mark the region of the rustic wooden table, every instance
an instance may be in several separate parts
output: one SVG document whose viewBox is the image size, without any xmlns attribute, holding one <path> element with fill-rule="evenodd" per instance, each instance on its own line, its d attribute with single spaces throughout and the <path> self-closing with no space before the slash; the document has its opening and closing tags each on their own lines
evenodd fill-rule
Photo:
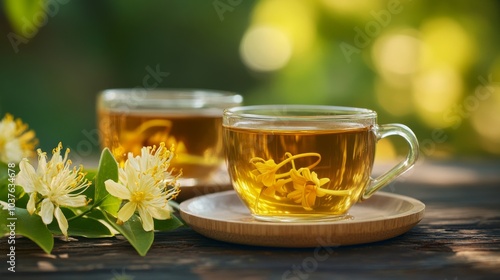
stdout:
<svg viewBox="0 0 500 280">
<path fill-rule="evenodd" d="M 194 279 L 424 279 L 500 279 L 500 161 L 478 162 L 467 161 L 448 163 L 423 163 L 401 179 L 389 186 L 384 190 L 417 198 L 426 204 L 425 218 L 416 226 L 401 236 L 385 241 L 362 245 L 328 248 L 290 249 L 245 246 L 215 241 L 200 235 L 186 226 L 171 232 L 157 234 L 153 246 L 146 257 L 140 257 L 126 241 L 119 238 L 93 239 L 80 238 L 78 242 L 57 241 L 51 255 L 45 254 L 28 239 L 17 239 L 16 248 L 17 271 L 13 273 L 8 271 L 4 260 L 0 279 Z M 7 245 L 6 239 L 2 238 L 0 244 L 3 252 Z"/>
</svg>

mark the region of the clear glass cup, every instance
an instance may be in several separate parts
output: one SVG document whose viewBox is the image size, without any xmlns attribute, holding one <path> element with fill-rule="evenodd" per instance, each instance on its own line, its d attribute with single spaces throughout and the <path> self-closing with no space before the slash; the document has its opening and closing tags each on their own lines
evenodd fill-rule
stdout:
<svg viewBox="0 0 500 280">
<path fill-rule="evenodd" d="M 123 164 L 128 153 L 139 155 L 142 146 L 152 146 L 164 141 L 168 148 L 174 147 L 176 156 L 171 163 L 172 167 L 183 172 L 180 181 L 182 187 L 229 184 L 227 173 L 224 160 L 221 129 L 222 115 L 223 109 L 241 105 L 243 97 L 235 93 L 218 91 L 191 89 L 157 89 L 153 90 L 137 89 L 108 89 L 99 93 L 97 101 L 98 124 L 102 149 L 106 147 L 110 149 L 119 163 Z"/>
<path fill-rule="evenodd" d="M 235 190 L 255 218 L 260 220 L 290 222 L 337 220 L 348 218 L 348 209 L 357 202 L 366 199 L 413 166 L 417 160 L 419 149 L 417 138 L 409 128 L 401 124 L 377 124 L 377 112 L 367 109 L 330 106 L 300 105 L 262 105 L 230 108 L 223 112 L 223 137 L 229 174 Z M 402 136 L 409 143 L 409 150 L 405 159 L 385 173 L 375 178 L 371 177 L 377 141 L 391 135 Z"/>
</svg>

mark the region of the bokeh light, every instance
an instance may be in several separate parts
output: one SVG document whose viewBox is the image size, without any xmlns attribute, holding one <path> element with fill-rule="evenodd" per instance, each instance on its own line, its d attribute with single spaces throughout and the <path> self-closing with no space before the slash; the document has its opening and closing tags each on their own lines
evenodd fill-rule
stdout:
<svg viewBox="0 0 500 280">
<path fill-rule="evenodd" d="M 258 27 L 253 27 L 246 31 L 240 46 L 240 54 L 242 59 L 246 66 L 255 71 L 275 71 L 285 66 L 289 61 L 292 51 L 292 46 L 287 36 L 280 30 L 276 28 L 268 26 L 256 26 Z"/>
<path fill-rule="evenodd" d="M 477 99 L 473 101 L 478 103 L 478 107 L 469 107 L 474 109 L 472 113 L 471 122 L 475 130 L 480 136 L 480 144 L 491 153 L 500 155 L 500 86 L 491 84 L 485 86 L 481 86 L 476 89 L 477 95 L 471 96 Z"/>
<path fill-rule="evenodd" d="M 430 127 L 441 128 L 453 125 L 452 123 L 447 121 L 443 116 L 445 114 L 446 110 L 459 103 L 463 89 L 463 83 L 461 78 L 455 69 L 442 67 L 430 70 L 424 72 L 415 77 L 412 96 L 414 101 L 416 111 L 419 117 Z"/>
<path fill-rule="evenodd" d="M 422 47 L 423 49 L 422 43 L 418 38 L 418 31 L 410 29 L 403 29 L 380 36 L 375 43 L 372 49 L 372 59 L 379 74 L 388 82 L 395 85 L 406 85 L 410 80 L 412 75 L 416 73 L 419 69 L 419 64 L 421 57 Z"/>
<path fill-rule="evenodd" d="M 270 0 L 268 1 L 261 1 L 257 3 L 253 11 L 251 23 L 242 39 L 240 46 L 240 55 L 245 65 L 250 69 L 254 71 L 275 71 L 284 67 L 287 65 L 291 57 L 307 53 L 314 44 L 316 36 L 315 12 L 313 3 L 296 0 Z"/>
<path fill-rule="evenodd" d="M 378 79 L 375 83 L 375 94 L 378 102 L 381 107 L 387 112 L 394 116 L 399 116 L 410 115 L 414 113 L 414 104 L 413 99 L 409 98 L 408 97 L 411 89 L 406 87 L 395 87 L 392 85 L 381 79 Z"/>
<path fill-rule="evenodd" d="M 476 47 L 474 43 L 474 39 L 462 26 L 458 21 L 449 17 L 440 17 L 427 20 L 420 29 L 422 41 L 428 46 L 423 54 L 422 63 L 424 68 L 430 68 L 446 66 L 450 66 L 454 67 L 458 70 L 462 71 L 471 63 L 472 63 L 476 53 Z"/>
<path fill-rule="evenodd" d="M 354 1 L 350 0 L 320 0 L 320 2 L 326 9 L 326 11 L 331 13 L 336 16 L 340 15 L 344 16 L 362 18 L 369 18 L 369 11 L 376 9 L 380 7 L 382 1 L 378 0 L 358 0 Z"/>
<path fill-rule="evenodd" d="M 294 54 L 301 54 L 308 51 L 314 45 L 316 37 L 316 14 L 314 1 L 290 0 L 267 0 L 265 1 L 259 1 L 254 8 L 251 21 L 250 27 L 263 25 L 267 26 L 271 26 L 283 32 L 288 38 L 292 44 Z"/>
<path fill-rule="evenodd" d="M 499 157 L 498 118 L 500 110 L 497 93 L 484 100 L 474 101 L 475 94 L 500 85 L 500 38 L 497 34 L 500 23 L 500 1 L 484 0 L 479 4 L 464 0 L 437 3 L 431 0 L 411 1 L 365 0 L 276 0 L 218 1 L 201 6 L 193 1 L 160 1 L 154 5 L 125 1 L 65 1 L 38 30 L 34 27 L 27 41 L 18 42 L 17 52 L 9 38 L 0 47 L 0 59 L 5 67 L 1 67 L 0 114 L 8 112 L 20 117 L 38 133 L 42 150 L 49 150 L 61 140 L 69 147 L 77 147 L 81 142 L 98 143 L 97 139 L 87 137 L 85 133 L 96 129 L 95 94 L 106 88 L 126 88 L 143 87 L 146 77 L 157 77 L 147 85 L 169 88 L 205 88 L 242 93 L 246 105 L 269 103 L 337 105 L 369 108 L 377 111 L 380 123 L 402 123 L 412 128 L 420 141 L 431 140 L 433 131 L 441 128 L 447 136 L 445 141 L 433 143 L 432 157 L 463 155 Z M 43 0 L 38 1 L 4 1 L 13 5 L 1 11 L 0 28 L 5 36 L 14 32 L 21 34 L 35 14 L 44 14 Z M 380 143 L 378 157 L 391 158 L 403 150 L 395 140 Z M 44 105 L 48 99 L 54 109 L 48 114 Z M 89 18 L 85 11 L 102 11 Z M 94 145 L 90 152 L 99 152 L 99 148 Z M 80 110 L 73 110 L 77 102 Z"/>
</svg>

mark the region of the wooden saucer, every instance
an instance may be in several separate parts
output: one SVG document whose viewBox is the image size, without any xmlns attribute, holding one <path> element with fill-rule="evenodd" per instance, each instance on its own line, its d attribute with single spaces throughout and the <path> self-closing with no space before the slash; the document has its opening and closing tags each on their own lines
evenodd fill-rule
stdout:
<svg viewBox="0 0 500 280">
<path fill-rule="evenodd" d="M 234 190 L 209 194 L 189 199 L 180 204 L 180 213 L 185 222 L 194 230 L 207 237 L 226 242 L 248 245 L 278 247 L 299 247 L 338 246 L 368 243 L 389 239 L 405 233 L 418 223 L 423 217 L 425 206 L 422 202 L 406 196 L 382 192 L 378 192 L 369 199 L 353 206 L 349 212 L 353 219 L 328 222 L 283 223 L 258 221 L 253 218 L 246 207 L 237 196 Z"/>
</svg>

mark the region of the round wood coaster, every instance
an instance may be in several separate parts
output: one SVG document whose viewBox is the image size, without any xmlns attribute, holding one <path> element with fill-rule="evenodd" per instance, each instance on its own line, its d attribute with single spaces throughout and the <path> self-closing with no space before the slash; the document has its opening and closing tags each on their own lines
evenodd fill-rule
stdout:
<svg viewBox="0 0 500 280">
<path fill-rule="evenodd" d="M 235 191 L 230 190 L 196 197 L 185 201 L 180 204 L 180 213 L 185 222 L 194 230 L 207 237 L 222 241 L 247 245 L 279 247 L 300 247 L 337 246 L 369 243 L 388 239 L 405 233 L 418 223 L 423 217 L 425 206 L 422 202 L 406 196 L 382 192 L 376 193 L 369 199 L 353 206 L 349 212 L 353 219 L 327 222 L 311 222 L 289 223 L 267 222 L 255 220 L 246 207 L 237 196 Z"/>
</svg>

